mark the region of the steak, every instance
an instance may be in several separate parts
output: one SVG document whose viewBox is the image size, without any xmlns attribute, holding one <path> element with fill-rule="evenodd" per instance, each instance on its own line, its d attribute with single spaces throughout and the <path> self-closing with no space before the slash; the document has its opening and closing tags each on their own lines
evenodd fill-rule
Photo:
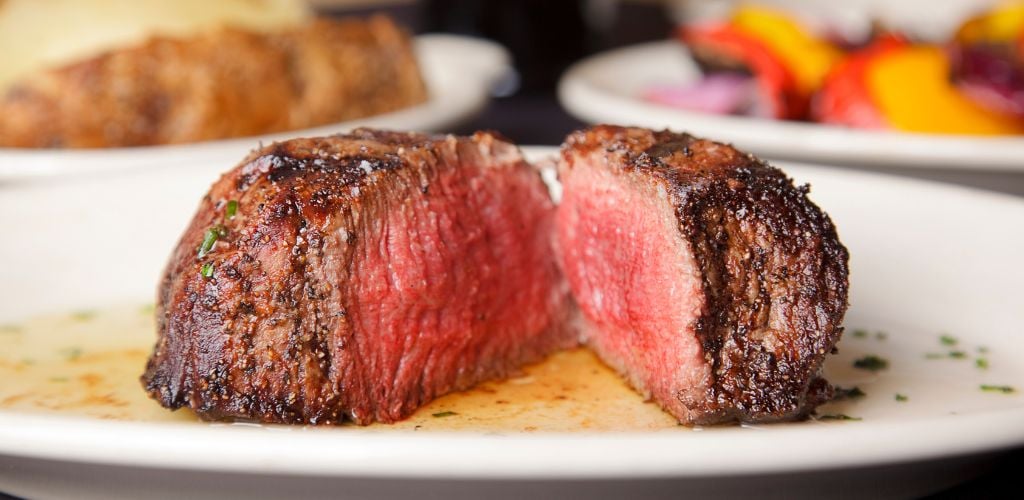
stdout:
<svg viewBox="0 0 1024 500">
<path fill-rule="evenodd" d="M 478 133 L 470 138 L 359 130 L 347 135 L 286 141 L 257 150 L 213 185 L 170 259 L 157 294 L 158 340 L 141 381 L 151 396 L 168 408 L 189 407 L 204 419 L 251 419 L 266 422 L 325 424 L 349 419 L 360 424 L 398 421 L 435 397 L 514 373 L 520 366 L 577 343 L 577 334 L 568 328 L 571 299 L 552 252 L 555 208 L 538 172 L 526 163 L 516 147 L 492 134 Z"/>
<path fill-rule="evenodd" d="M 557 214 L 558 259 L 582 313 L 585 341 L 607 363 L 622 373 L 637 390 L 654 400 L 684 424 L 775 421 L 800 418 L 832 396 L 833 388 L 819 376 L 824 359 L 833 349 L 842 332 L 841 323 L 847 307 L 848 255 L 829 217 L 808 199 L 808 186 L 796 187 L 780 170 L 726 145 L 682 134 L 611 126 L 599 126 L 569 135 L 558 167 L 564 195 Z"/>
<path fill-rule="evenodd" d="M 386 17 L 375 16 L 366 20 L 321 18 L 293 28 L 270 33 L 262 33 L 229 27 L 184 37 L 157 36 L 140 45 L 116 49 L 94 57 L 41 72 L 17 83 L 0 98 L 0 146 L 32 148 L 94 148 L 173 144 L 261 134 L 312 127 L 396 110 L 426 101 L 427 94 L 408 35 Z"/>
</svg>

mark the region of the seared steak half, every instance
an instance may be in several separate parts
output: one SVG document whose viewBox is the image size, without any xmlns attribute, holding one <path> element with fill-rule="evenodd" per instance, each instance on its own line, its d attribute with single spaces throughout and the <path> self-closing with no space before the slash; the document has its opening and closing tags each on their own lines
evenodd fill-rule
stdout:
<svg viewBox="0 0 1024 500">
<path fill-rule="evenodd" d="M 568 288 L 559 275 L 551 244 L 555 210 L 543 182 L 514 146 L 485 132 L 466 138 L 359 130 L 350 135 L 288 141 L 258 150 L 213 186 L 171 258 L 158 297 L 158 342 L 141 381 L 152 396 L 169 409 L 187 405 L 205 419 L 242 418 L 273 422 L 333 423 L 348 418 L 361 424 L 397 421 L 437 396 L 509 374 L 518 367 L 577 341 L 567 328 Z"/>
<path fill-rule="evenodd" d="M 807 199 L 807 187 L 796 188 L 781 171 L 727 145 L 685 135 L 634 128 L 601 126 L 572 134 L 563 148 L 559 170 L 564 192 L 557 219 L 560 261 L 587 324 L 587 342 L 604 360 L 624 374 L 634 386 L 686 424 L 772 421 L 802 417 L 831 394 L 832 389 L 819 375 L 823 361 L 838 340 L 847 303 L 847 254 L 828 216 Z"/>
</svg>

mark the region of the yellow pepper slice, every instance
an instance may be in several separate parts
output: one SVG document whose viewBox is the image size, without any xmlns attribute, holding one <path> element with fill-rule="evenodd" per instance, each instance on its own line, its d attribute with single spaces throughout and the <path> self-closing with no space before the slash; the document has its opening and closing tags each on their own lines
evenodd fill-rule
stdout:
<svg viewBox="0 0 1024 500">
<path fill-rule="evenodd" d="M 841 52 L 831 44 L 809 33 L 795 21 L 783 13 L 760 7 L 745 6 L 734 10 L 730 22 L 736 29 L 759 39 L 784 62 L 793 74 L 798 85 L 802 91 L 809 94 L 819 87 L 827 72 L 842 56 Z"/>
<path fill-rule="evenodd" d="M 987 135 L 1024 133 L 1024 123 L 1010 116 L 999 114 L 981 107 L 959 92 L 949 81 L 949 60 L 942 48 L 931 46 L 914 46 L 880 55 L 867 71 L 867 86 L 890 125 L 897 129 L 916 132 Z"/>
<path fill-rule="evenodd" d="M 1009 3 L 1000 6 L 988 12 L 972 18 L 965 22 L 956 32 L 955 40 L 965 43 L 974 43 L 985 42 L 996 43 L 1017 40 L 1024 32 L 1024 3 Z"/>
</svg>

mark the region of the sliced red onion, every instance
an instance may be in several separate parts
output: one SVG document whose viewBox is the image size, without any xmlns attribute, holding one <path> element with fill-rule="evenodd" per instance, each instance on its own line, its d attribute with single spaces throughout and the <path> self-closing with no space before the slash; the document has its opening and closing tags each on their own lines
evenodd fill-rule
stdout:
<svg viewBox="0 0 1024 500">
<path fill-rule="evenodd" d="M 756 98 L 756 83 L 752 76 L 733 73 L 717 73 L 708 75 L 697 81 L 686 85 L 659 85 L 650 87 L 644 91 L 643 96 L 647 100 L 687 110 L 718 114 L 734 114 L 746 111 Z"/>
<path fill-rule="evenodd" d="M 960 90 L 969 98 L 992 111 L 1024 117 L 1024 62 L 1010 45 L 979 45 L 954 45 L 950 51 L 952 66 L 952 79 Z"/>
</svg>

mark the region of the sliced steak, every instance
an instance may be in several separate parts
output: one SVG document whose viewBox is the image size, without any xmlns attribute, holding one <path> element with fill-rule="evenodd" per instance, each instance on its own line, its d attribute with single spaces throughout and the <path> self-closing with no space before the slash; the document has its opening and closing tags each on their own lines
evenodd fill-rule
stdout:
<svg viewBox="0 0 1024 500">
<path fill-rule="evenodd" d="M 142 379 L 145 389 L 166 408 L 189 407 L 205 419 L 239 418 L 283 423 L 394 422 L 439 395 L 467 388 L 483 380 L 501 378 L 556 349 L 576 344 L 576 334 L 566 328 L 570 299 L 554 258 L 552 246 L 554 206 L 538 173 L 525 162 L 516 147 L 486 132 L 467 138 L 359 130 L 349 135 L 287 141 L 257 151 L 213 185 L 171 258 L 158 293 L 158 341 Z"/>
<path fill-rule="evenodd" d="M 847 254 L 829 217 L 807 198 L 808 187 L 797 187 L 779 170 L 727 145 L 675 133 L 609 126 L 600 126 L 569 135 L 558 169 L 564 192 L 557 218 L 559 260 L 583 314 L 586 342 L 609 364 L 625 375 L 636 389 L 655 400 L 684 424 L 703 424 L 735 421 L 758 422 L 800 418 L 830 396 L 832 389 L 819 375 L 823 360 L 837 342 L 847 304 Z"/>
</svg>

